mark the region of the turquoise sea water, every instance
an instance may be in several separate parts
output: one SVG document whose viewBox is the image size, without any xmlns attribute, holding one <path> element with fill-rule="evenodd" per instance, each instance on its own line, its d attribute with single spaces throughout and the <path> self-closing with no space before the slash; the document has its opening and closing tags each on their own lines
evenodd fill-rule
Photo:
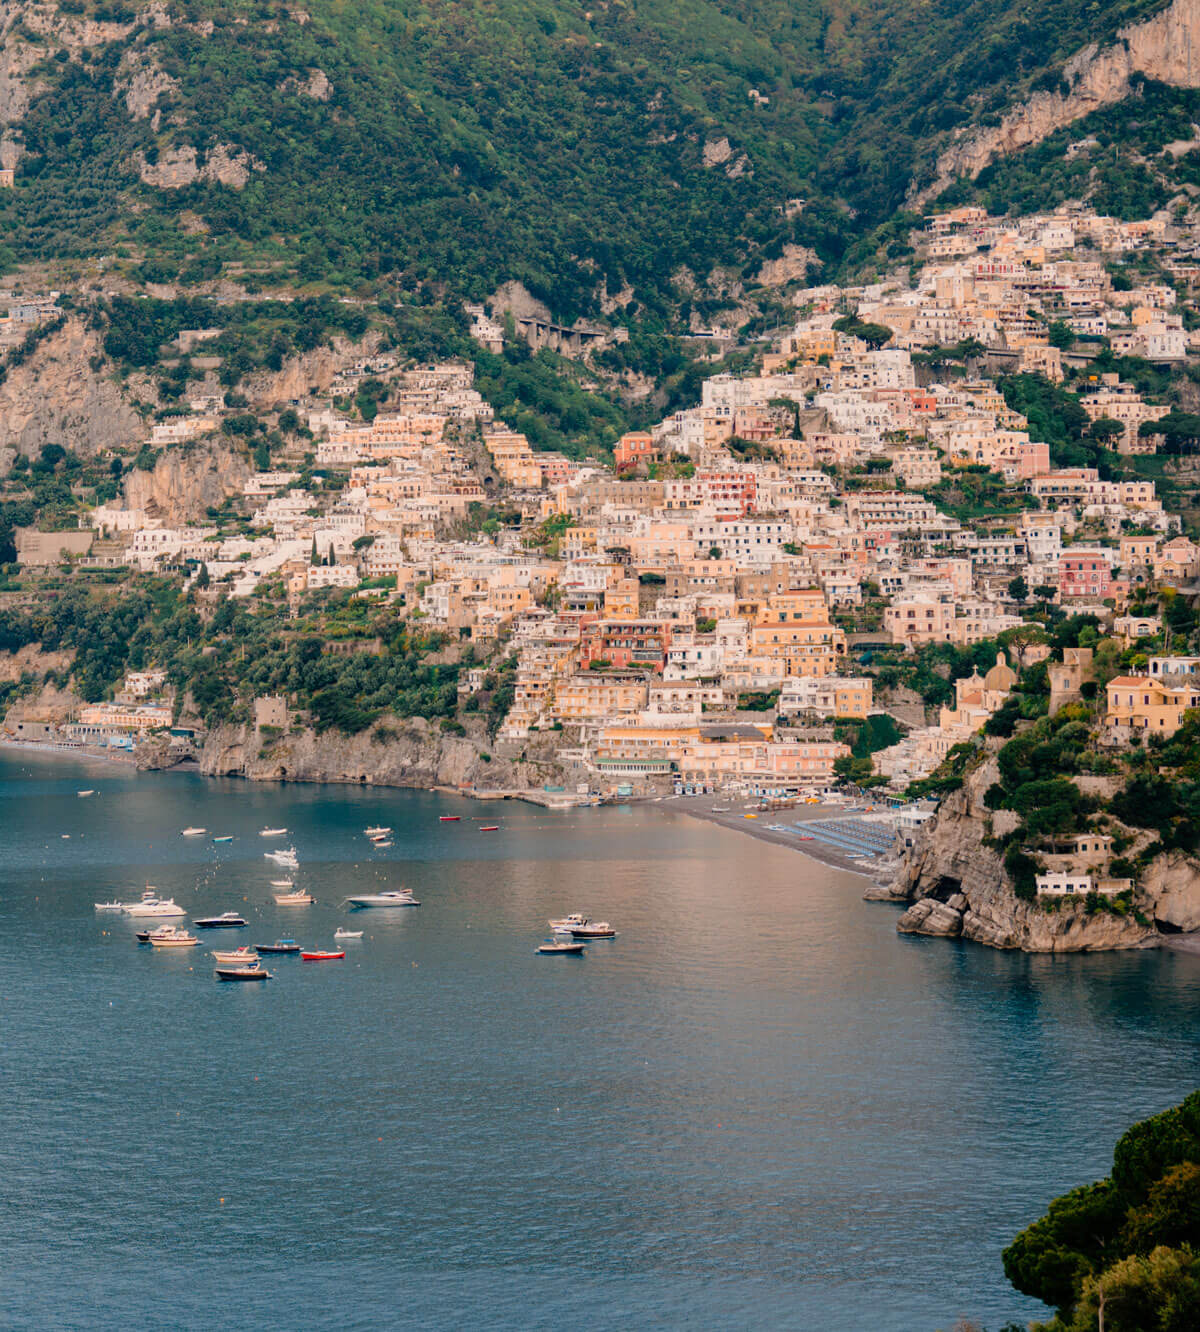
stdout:
<svg viewBox="0 0 1200 1332">
<path fill-rule="evenodd" d="M 565 813 L 392 791 L 219 782 L 9 754 L 0 757 L 0 1270 L 0 1325 L 67 1327 L 339 1327 L 948 1329 L 960 1314 L 996 1327 L 1041 1311 L 1006 1286 L 1000 1249 L 1057 1194 L 1106 1172 L 1114 1140 L 1129 1123 L 1174 1103 L 1196 1086 L 1200 958 L 1169 953 L 1034 958 L 894 934 L 895 909 L 861 902 L 862 880 L 659 806 Z M 171 954 L 136 946 L 126 920 L 93 912 L 93 901 L 135 895 L 147 881 L 200 915 L 237 908 L 252 924 Z M 340 964 L 273 959 L 267 986 L 217 985 L 207 949 L 287 935 L 321 946 L 349 919 L 367 932 Z M 581 959 L 535 957 L 548 917 L 574 909 L 610 918 L 621 934 Z M 317 907 L 276 908 L 258 828 L 287 825 Z M 348 891 L 404 884 L 417 891 L 420 909 L 349 914 L 337 905 Z M 395 827 L 394 848 L 372 853 L 361 830 L 374 822 Z M 202 840 L 178 836 L 189 823 L 209 829 Z"/>
</svg>

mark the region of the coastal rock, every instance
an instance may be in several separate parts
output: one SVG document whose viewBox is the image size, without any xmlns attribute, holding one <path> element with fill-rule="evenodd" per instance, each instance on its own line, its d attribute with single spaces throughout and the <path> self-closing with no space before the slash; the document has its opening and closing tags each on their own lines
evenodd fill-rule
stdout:
<svg viewBox="0 0 1200 1332">
<path fill-rule="evenodd" d="M 1004 116 L 998 126 L 970 131 L 937 159 L 934 182 L 925 188 L 910 190 L 910 204 L 919 206 L 943 191 L 961 175 L 974 179 L 992 161 L 1039 142 L 1057 130 L 1094 111 L 1128 97 L 1132 90 L 1131 77 L 1137 73 L 1176 87 L 1200 87 L 1200 64 L 1191 58 L 1194 45 L 1200 44 L 1200 0 L 1174 0 L 1170 7 L 1146 21 L 1119 30 L 1116 42 L 1100 51 L 1094 43 L 1080 50 L 1062 68 L 1066 91 L 1038 92 Z"/>
<path fill-rule="evenodd" d="M 288 358 L 278 372 L 262 371 L 248 376 L 241 386 L 252 407 L 267 409 L 328 389 L 339 372 L 356 362 L 371 356 L 379 346 L 379 334 L 371 332 L 358 342 L 336 337 L 330 345 L 321 346 L 299 356 Z"/>
<path fill-rule="evenodd" d="M 1136 918 L 1099 910 L 1089 915 L 1083 901 L 1062 901 L 1053 909 L 1017 898 L 998 850 L 984 840 L 996 832 L 996 814 L 984 805 L 983 794 L 1000 775 L 993 752 L 966 779 L 962 787 L 944 798 L 936 817 L 923 826 L 911 851 L 903 858 L 890 899 L 914 903 L 897 922 L 899 931 L 960 938 L 994 947 L 1035 952 L 1095 951 L 1155 945 L 1160 937 L 1153 924 L 1139 924 Z M 1143 881 L 1141 899 L 1146 916 L 1168 909 L 1173 919 L 1200 921 L 1200 869 L 1186 874 L 1179 868 L 1159 885 L 1152 874 Z"/>
</svg>

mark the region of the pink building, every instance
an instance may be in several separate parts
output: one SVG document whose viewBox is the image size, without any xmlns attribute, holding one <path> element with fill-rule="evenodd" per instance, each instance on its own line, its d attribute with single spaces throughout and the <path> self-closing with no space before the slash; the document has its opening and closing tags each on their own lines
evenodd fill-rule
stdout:
<svg viewBox="0 0 1200 1332">
<path fill-rule="evenodd" d="M 1064 601 L 1072 598 L 1099 601 L 1111 595 L 1111 552 L 1103 549 L 1065 551 L 1060 557 L 1058 565 L 1060 600 Z"/>
</svg>

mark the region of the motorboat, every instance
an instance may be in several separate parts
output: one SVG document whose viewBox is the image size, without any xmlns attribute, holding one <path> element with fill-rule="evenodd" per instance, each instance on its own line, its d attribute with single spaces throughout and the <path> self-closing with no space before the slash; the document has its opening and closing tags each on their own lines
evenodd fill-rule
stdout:
<svg viewBox="0 0 1200 1332">
<path fill-rule="evenodd" d="M 160 899 L 155 890 L 148 890 L 143 896 L 140 902 L 123 904 L 122 911 L 132 918 L 158 918 L 181 917 L 188 915 L 186 910 L 175 903 L 173 899 Z"/>
<path fill-rule="evenodd" d="M 301 889 L 297 890 L 289 886 L 286 890 L 277 891 L 273 894 L 275 903 L 282 906 L 311 905 L 315 903 L 315 898 L 305 890 Z"/>
<path fill-rule="evenodd" d="M 247 925 L 246 919 L 234 912 L 227 912 L 213 917 L 194 919 L 192 923 L 195 928 L 206 929 L 239 928 Z"/>
<path fill-rule="evenodd" d="M 211 839 L 214 844 L 229 843 L 233 841 L 234 839 L 233 835 L 224 835 L 220 836 L 215 836 Z"/>
<path fill-rule="evenodd" d="M 140 930 L 135 932 L 135 937 L 139 945 L 148 945 L 150 941 L 150 935 L 151 931 L 147 930 Z"/>
<path fill-rule="evenodd" d="M 379 893 L 350 896 L 346 900 L 349 905 L 358 908 L 381 907 L 414 907 L 420 905 L 409 890 L 386 890 Z"/>
<path fill-rule="evenodd" d="M 282 827 L 278 828 L 272 828 L 268 827 L 260 830 L 259 835 L 261 837 L 268 838 L 286 835 L 288 830 Z"/>
<path fill-rule="evenodd" d="M 391 840 L 375 839 L 372 844 L 376 849 L 390 849 L 394 844 Z"/>
<path fill-rule="evenodd" d="M 719 813 L 730 812 L 730 807 L 724 806 L 710 806 L 710 812 Z"/>
<path fill-rule="evenodd" d="M 606 922 L 588 922 L 581 925 L 570 926 L 569 932 L 574 940 L 612 939 L 616 937 L 616 931 Z"/>
<path fill-rule="evenodd" d="M 479 831 L 484 832 L 493 832 L 499 830 L 499 825 L 484 825 L 480 827 Z"/>
<path fill-rule="evenodd" d="M 86 798 L 92 796 L 96 793 L 94 789 L 86 789 L 77 791 L 77 796 L 80 798 Z"/>
<path fill-rule="evenodd" d="M 189 947 L 198 945 L 200 941 L 196 936 L 191 934 L 186 930 L 181 930 L 176 927 L 168 927 L 151 932 L 149 941 L 153 947 Z"/>
<path fill-rule="evenodd" d="M 574 928 L 585 926 L 588 922 L 588 917 L 580 913 L 572 913 L 566 917 L 557 920 L 551 919 L 548 923 L 551 928 L 557 931 L 569 931 Z"/>
<path fill-rule="evenodd" d="M 206 832 L 206 828 L 192 826 L 182 830 L 181 835 L 185 837 L 193 837 L 202 835 Z"/>
<path fill-rule="evenodd" d="M 364 931 L 351 931 L 339 927 L 333 936 L 335 940 L 356 939 L 363 938 Z"/>
<path fill-rule="evenodd" d="M 294 939 L 286 938 L 281 938 L 276 940 L 274 944 L 256 946 L 256 951 L 261 954 L 297 955 L 301 952 L 299 944 Z"/>
<path fill-rule="evenodd" d="M 439 822 L 455 822 L 461 820 L 461 816 L 444 815 L 439 817 Z"/>
<path fill-rule="evenodd" d="M 383 826 L 374 826 L 363 829 L 364 835 L 369 838 L 373 838 L 385 836 L 393 832 L 392 828 Z"/>
<path fill-rule="evenodd" d="M 537 949 L 538 953 L 544 955 L 583 955 L 586 950 L 586 946 L 583 942 L 579 942 L 555 939 L 543 942 Z"/>
<path fill-rule="evenodd" d="M 290 847 L 282 850 L 265 852 L 264 857 L 276 864 L 286 868 L 298 868 L 299 864 L 294 847 Z"/>
<path fill-rule="evenodd" d="M 256 949 L 246 946 L 233 950 L 214 950 L 212 955 L 218 965 L 227 966 L 246 965 L 257 962 L 258 955 Z"/>
<path fill-rule="evenodd" d="M 272 888 L 281 889 L 289 889 L 293 887 L 294 880 L 290 879 L 270 880 Z"/>
<path fill-rule="evenodd" d="M 315 950 L 313 951 L 303 951 L 300 955 L 302 961 L 324 961 L 345 959 L 345 951 L 335 951 Z"/>
<path fill-rule="evenodd" d="M 121 911 L 125 908 L 122 903 L 118 901 L 110 901 L 108 902 L 99 902 L 93 904 L 96 911 Z"/>
<path fill-rule="evenodd" d="M 265 981 L 274 978 L 271 973 L 257 964 L 252 965 L 227 967 L 219 966 L 214 970 L 219 981 L 226 982 L 248 982 Z"/>
</svg>

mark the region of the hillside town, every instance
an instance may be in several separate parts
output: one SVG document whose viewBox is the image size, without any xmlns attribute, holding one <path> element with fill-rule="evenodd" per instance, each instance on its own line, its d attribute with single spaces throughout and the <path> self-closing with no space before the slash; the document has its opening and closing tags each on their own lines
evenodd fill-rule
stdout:
<svg viewBox="0 0 1200 1332">
<path fill-rule="evenodd" d="M 510 742 L 553 730 L 579 790 L 595 794 L 738 793 L 765 800 L 797 799 L 847 779 L 901 797 L 1003 707 L 1019 671 L 1050 651 L 1017 633 L 1038 607 L 1090 614 L 1124 643 L 1160 649 L 1106 686 L 1109 735 L 1172 734 L 1198 701 L 1197 658 L 1172 656 L 1153 590 L 1191 588 L 1200 573 L 1200 550 L 1165 506 L 1152 471 L 1113 478 L 1104 465 L 1054 465 L 1049 445 L 996 386 L 999 376 L 1024 376 L 1049 387 L 1074 374 L 1092 442 L 1153 465 L 1176 409 L 1110 370 L 1089 368 L 1099 352 L 1170 371 L 1200 349 L 1200 328 L 1189 329 L 1175 305 L 1200 276 L 1200 264 L 1165 216 L 1128 224 L 1077 210 L 1007 222 L 965 207 L 927 219 L 911 281 L 809 288 L 795 296 L 799 316 L 749 374 L 708 377 L 700 403 L 614 441 L 612 464 L 536 450 L 482 398 L 465 361 L 406 368 L 394 355 L 377 355 L 346 370 L 331 391 L 290 404 L 306 435 L 292 466 L 251 471 L 218 519 L 184 527 L 117 499 L 93 508 L 80 530 L 17 533 L 18 561 L 25 567 L 180 572 L 201 597 L 287 603 L 330 593 L 395 606 L 421 628 L 475 649 L 478 662 L 509 662 L 514 694 L 498 734 Z M 128 677 L 117 697 L 83 706 L 61 732 L 68 740 L 127 747 L 172 725 L 172 693 L 163 671 Z M 877 664 L 945 645 L 963 649 L 1003 643 L 936 708 L 877 674 Z M 165 450 L 219 433 L 229 409 L 212 396 L 153 428 L 150 444 Z M 338 409 L 339 394 L 367 375 L 387 384 L 387 398 L 370 421 Z M 20 328 L 53 312 L 53 300 L 10 301 L 9 324 Z M 1083 651 L 1055 687 L 1075 698 L 1089 677 Z M 258 699 L 258 720 L 287 725 L 290 701 Z M 1136 286 L 1111 268 L 1142 256 L 1155 275 Z M 502 342 L 504 328 L 480 307 L 472 311 L 480 339 Z M 489 666 L 463 671 L 460 695 L 480 688 Z"/>
</svg>

